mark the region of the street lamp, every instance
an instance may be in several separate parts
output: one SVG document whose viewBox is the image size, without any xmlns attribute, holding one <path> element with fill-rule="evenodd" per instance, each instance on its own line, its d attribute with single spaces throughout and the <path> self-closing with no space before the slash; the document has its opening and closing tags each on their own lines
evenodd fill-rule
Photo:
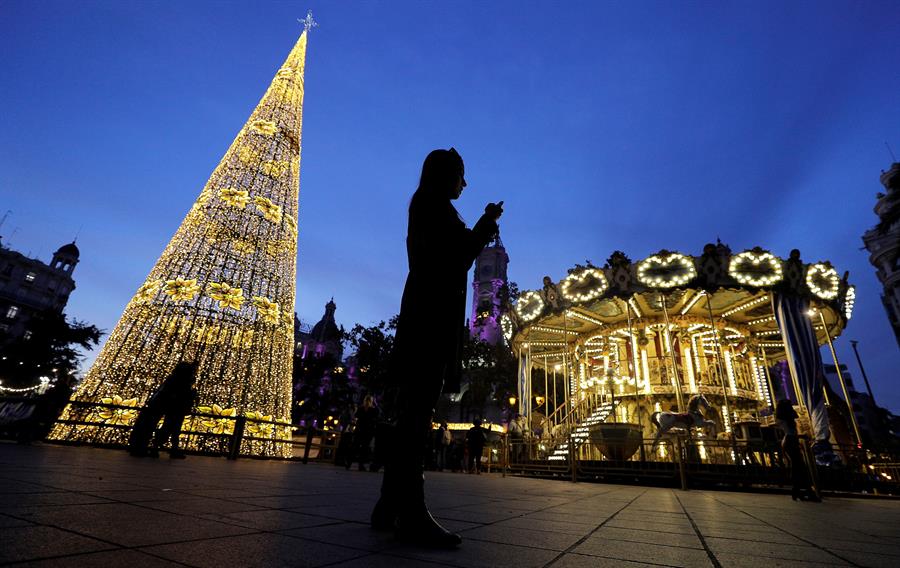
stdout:
<svg viewBox="0 0 900 568">
<path fill-rule="evenodd" d="M 863 365 L 857 348 L 858 342 L 857 340 L 850 340 L 851 345 L 853 349 L 865 383 L 867 388 L 867 390 L 873 405 L 877 405 L 876 404 L 873 393 Z"/>
</svg>

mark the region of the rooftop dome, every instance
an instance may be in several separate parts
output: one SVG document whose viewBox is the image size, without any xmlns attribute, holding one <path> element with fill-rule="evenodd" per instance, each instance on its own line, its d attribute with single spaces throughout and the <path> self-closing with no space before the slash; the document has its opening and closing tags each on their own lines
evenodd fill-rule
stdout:
<svg viewBox="0 0 900 568">
<path fill-rule="evenodd" d="M 318 342 L 322 342 L 341 339 L 341 333 L 335 321 L 334 315 L 336 310 L 336 305 L 332 300 L 326 304 L 326 311 L 322 318 L 313 328 L 311 334 L 312 338 Z"/>
<path fill-rule="evenodd" d="M 322 342 L 332 340 L 340 339 L 340 333 L 336 324 L 333 318 L 327 319 L 323 318 L 312 328 L 311 336 L 317 341 Z"/>
<path fill-rule="evenodd" d="M 78 258 L 80 254 L 79 248 L 75 245 L 75 241 L 71 242 L 71 243 L 64 245 L 57 250 L 55 254 L 60 255 L 65 255 L 74 257 Z"/>
</svg>

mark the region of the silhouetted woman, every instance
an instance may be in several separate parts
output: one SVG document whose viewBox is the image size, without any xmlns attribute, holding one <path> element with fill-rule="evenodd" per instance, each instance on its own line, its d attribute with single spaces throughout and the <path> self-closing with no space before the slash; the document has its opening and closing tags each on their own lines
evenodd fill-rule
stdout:
<svg viewBox="0 0 900 568">
<path fill-rule="evenodd" d="M 451 202 L 459 197 L 466 185 L 463 160 L 453 148 L 431 152 L 424 162 L 419 186 L 412 198 L 409 208 L 407 246 L 409 273 L 403 294 L 392 357 L 394 376 L 397 386 L 397 437 L 388 458 L 380 498 L 372 514 L 372 527 L 378 529 L 395 528 L 400 539 L 434 547 L 455 547 L 462 541 L 459 536 L 444 529 L 429 513 L 424 498 L 424 466 L 426 446 L 432 425 L 433 410 L 444 386 L 449 391 L 458 390 L 461 367 L 460 351 L 464 322 L 468 271 L 476 257 L 498 231 L 497 221 L 502 213 L 502 203 L 487 205 L 484 214 L 471 230 L 467 228 Z"/>
<path fill-rule="evenodd" d="M 792 479 L 792 499 L 819 501 L 811 486 L 810 478 L 802 455 L 796 422 L 798 416 L 789 399 L 782 399 L 777 402 L 775 416 L 778 426 L 785 432 L 782 441 L 782 447 L 790 463 Z"/>
</svg>

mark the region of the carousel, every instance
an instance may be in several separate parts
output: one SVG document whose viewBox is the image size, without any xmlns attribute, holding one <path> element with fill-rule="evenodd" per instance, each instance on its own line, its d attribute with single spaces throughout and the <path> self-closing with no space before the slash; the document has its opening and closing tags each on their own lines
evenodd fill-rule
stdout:
<svg viewBox="0 0 900 568">
<path fill-rule="evenodd" d="M 578 265 L 559 281 L 544 276 L 542 288 L 523 292 L 501 321 L 504 335 L 519 358 L 519 413 L 537 438 L 542 440 L 540 459 L 566 460 L 574 443 L 586 459 L 636 459 L 637 448 L 642 447 L 640 459 L 665 458 L 665 443 L 644 456 L 642 440 L 657 438 L 670 427 L 666 417 L 696 418 L 696 436 L 718 439 L 739 437 L 767 422 L 777 398 L 803 391 L 795 377 L 772 376 L 772 365 L 787 358 L 792 337 L 791 322 L 778 313 L 778 301 L 795 298 L 803 308 L 804 325 L 815 339 L 815 350 L 841 334 L 851 316 L 855 291 L 828 261 L 805 264 L 796 250 L 786 260 L 758 247 L 735 254 L 724 244 L 708 244 L 699 257 L 663 250 L 635 263 L 616 250 L 602 267 Z M 795 397 L 800 411 L 804 410 L 803 396 Z M 682 428 L 690 436 L 693 424 Z"/>
</svg>

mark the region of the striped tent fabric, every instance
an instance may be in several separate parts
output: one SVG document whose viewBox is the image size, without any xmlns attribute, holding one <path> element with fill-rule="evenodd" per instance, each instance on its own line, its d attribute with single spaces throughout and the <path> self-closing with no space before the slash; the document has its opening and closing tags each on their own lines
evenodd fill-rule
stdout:
<svg viewBox="0 0 900 568">
<path fill-rule="evenodd" d="M 814 436 L 817 446 L 827 445 L 829 447 L 830 429 L 824 395 L 824 370 L 819 348 L 809 315 L 809 302 L 805 299 L 773 292 L 772 296 L 773 310 L 786 347 L 787 362 L 791 373 L 795 378 L 805 405 L 809 412 Z"/>
<path fill-rule="evenodd" d="M 531 373 L 530 370 L 531 364 L 530 349 L 528 350 L 521 350 L 519 356 L 519 370 L 518 385 L 519 407 L 519 414 L 526 416 L 530 416 L 530 398 L 529 393 L 531 392 L 530 377 Z"/>
</svg>

